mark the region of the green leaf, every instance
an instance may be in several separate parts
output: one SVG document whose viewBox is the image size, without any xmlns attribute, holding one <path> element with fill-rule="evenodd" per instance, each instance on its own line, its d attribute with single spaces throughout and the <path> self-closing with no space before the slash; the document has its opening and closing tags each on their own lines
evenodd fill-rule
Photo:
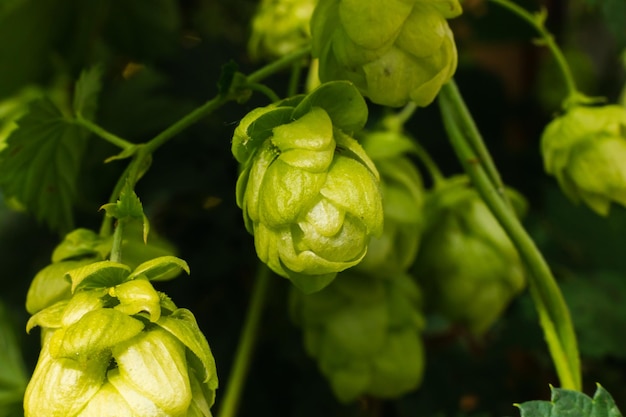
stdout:
<svg viewBox="0 0 626 417">
<path fill-rule="evenodd" d="M 99 257 L 104 258 L 108 253 L 108 251 L 103 252 L 102 246 L 103 240 L 98 234 L 93 231 L 88 229 L 81 228 L 73 231 L 67 234 L 64 239 L 54 250 L 52 256 L 52 262 L 55 263 L 63 261 L 78 259 L 88 257 Z"/>
<path fill-rule="evenodd" d="M 75 88 L 73 106 L 76 114 L 90 120 L 94 118 L 97 108 L 98 96 L 102 87 L 101 82 L 102 72 L 102 68 L 98 66 L 95 66 L 82 72 Z"/>
<path fill-rule="evenodd" d="M 119 343 L 126 341 L 140 333 L 144 327 L 142 322 L 114 309 L 105 308 L 88 312 L 77 322 L 65 328 L 57 330 L 49 341 L 51 356 L 56 357 L 65 357 L 74 359 L 83 355 L 90 356 L 111 348 Z"/>
<path fill-rule="evenodd" d="M 355 86 L 351 83 L 347 81 L 331 81 L 323 84 L 305 97 L 296 108 L 293 113 L 293 119 L 300 118 L 314 107 L 321 107 L 328 113 L 334 125 L 348 134 L 361 130 L 365 126 L 368 116 L 368 108 L 364 98 Z"/>
<path fill-rule="evenodd" d="M 188 264 L 183 260 L 174 256 L 163 256 L 147 261 L 139 265 L 130 275 L 129 279 L 133 279 L 142 275 L 151 281 L 166 281 L 174 278 L 184 270 L 188 275 L 190 271 Z"/>
<path fill-rule="evenodd" d="M 147 313 L 151 322 L 155 322 L 160 318 L 161 312 L 159 295 L 149 281 L 145 279 L 134 279 L 116 286 L 109 291 L 109 294 L 119 300 L 119 304 L 113 308 L 128 315 L 135 315 L 141 313 Z"/>
<path fill-rule="evenodd" d="M 130 267 L 120 263 L 109 261 L 99 261 L 73 270 L 68 273 L 71 283 L 72 294 L 79 290 L 99 288 L 106 288 L 113 287 L 129 280 L 130 271 Z"/>
<path fill-rule="evenodd" d="M 203 383 L 207 383 L 212 390 L 217 389 L 218 383 L 217 373 L 214 359 L 208 343 L 198 326 L 194 316 L 192 312 L 186 309 L 181 308 L 174 311 L 170 316 L 162 316 L 160 320 L 155 323 L 179 339 L 193 354 L 190 363 L 199 373 L 199 377 Z"/>
<path fill-rule="evenodd" d="M 115 203 L 104 204 L 101 208 L 105 210 L 108 215 L 119 220 L 134 219 L 144 219 L 144 234 L 145 236 L 146 222 L 146 218 L 143 211 L 143 207 L 140 200 L 132 187 L 131 183 L 127 181 L 124 187 L 120 193 L 119 200 Z"/>
<path fill-rule="evenodd" d="M 39 326 L 43 328 L 60 328 L 62 325 L 62 318 L 69 301 L 67 300 L 62 300 L 34 314 L 28 321 L 26 327 L 26 332 L 29 333 L 32 328 Z"/>
<path fill-rule="evenodd" d="M 613 398 L 602 386 L 598 385 L 595 393 L 593 399 L 583 393 L 576 391 L 551 387 L 551 401 L 530 401 L 517 405 L 520 410 L 521 417 L 543 417 L 547 416 L 554 417 L 621 417 L 622 415 L 615 404 Z"/>
<path fill-rule="evenodd" d="M 73 223 L 72 204 L 75 197 L 77 177 L 86 142 L 80 129 L 65 119 L 57 107 L 47 99 L 33 101 L 28 113 L 18 120 L 18 128 L 13 131 L 7 140 L 7 146 L 0 154 L 0 183 L 7 197 L 14 197 L 28 208 L 41 221 L 45 221 L 52 229 L 66 231 L 71 229 Z"/>
</svg>

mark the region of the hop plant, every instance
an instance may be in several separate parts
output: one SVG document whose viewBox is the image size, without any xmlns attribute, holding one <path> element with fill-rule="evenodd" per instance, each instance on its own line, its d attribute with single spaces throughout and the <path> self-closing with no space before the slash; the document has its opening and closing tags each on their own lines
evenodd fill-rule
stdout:
<svg viewBox="0 0 626 417">
<path fill-rule="evenodd" d="M 614 104 L 600 107 L 577 106 L 570 109 L 563 115 L 552 121 L 546 128 L 541 139 L 541 149 L 546 172 L 555 176 L 563 192 L 574 202 L 583 202 L 598 214 L 608 215 L 612 201 L 626 206 L 626 167 L 623 163 L 626 159 L 626 108 Z"/>
<path fill-rule="evenodd" d="M 361 140 L 364 149 L 375 163 L 380 175 L 383 200 L 384 224 L 383 235 L 371 239 L 366 256 L 355 268 L 368 273 L 385 275 L 390 273 L 406 271 L 413 263 L 418 251 L 423 221 L 423 212 L 424 191 L 421 175 L 411 160 L 406 156 L 415 147 L 411 139 L 400 133 L 389 129 L 365 133 Z"/>
<path fill-rule="evenodd" d="M 166 256 L 143 263 L 132 271 L 127 265 L 110 261 L 99 261 L 67 271 L 71 286 L 71 297 L 57 302 L 33 315 L 26 326 L 28 331 L 37 326 L 42 327 L 42 347 L 38 361 L 24 397 L 25 417 L 96 417 L 123 416 L 142 417 L 193 416 L 202 417 L 211 416 L 210 408 L 213 403 L 218 382 L 213 358 L 208 344 L 190 311 L 179 308 L 165 295 L 156 291 L 150 281 L 162 279 L 173 271 L 188 270 L 186 263 L 178 258 Z"/>
<path fill-rule="evenodd" d="M 525 287 L 525 273 L 517 251 L 505 232 L 474 189 L 470 187 L 465 176 L 450 178 L 442 185 L 436 188 L 426 200 L 425 209 L 426 224 L 421 247 L 414 266 L 414 271 L 427 299 L 427 309 L 441 314 L 452 322 L 460 324 L 476 335 L 482 334 L 489 329 L 510 302 Z M 512 200 L 520 207 L 524 204 L 519 195 L 509 191 Z"/>
<path fill-rule="evenodd" d="M 254 236 L 256 250 L 259 258 L 278 274 L 289 279 L 304 292 L 318 291 L 332 281 L 337 273 L 359 263 L 366 253 L 370 236 L 382 233 L 383 215 L 378 173 L 373 163 L 356 140 L 349 136 L 364 125 L 367 117 L 367 108 L 362 97 L 350 82 L 337 82 L 321 86 L 307 96 L 301 96 L 255 110 L 244 117 L 234 134 L 232 146 L 233 154 L 243 167 L 237 185 L 237 203 L 242 209 L 246 227 Z"/>
<path fill-rule="evenodd" d="M 252 22 L 252 33 L 248 45 L 248 49 L 253 58 L 264 56 L 271 58 L 284 56 L 304 46 L 310 42 L 310 22 L 317 0 L 262 0 Z"/>
<path fill-rule="evenodd" d="M 410 276 L 400 273 L 382 278 L 359 274 L 351 270 L 340 273 L 334 282 L 322 291 L 309 295 L 293 290 L 290 299 L 291 315 L 294 322 L 302 328 L 305 348 L 308 354 L 316 359 L 321 372 L 327 378 L 336 397 L 343 402 L 350 402 L 364 395 L 370 395 L 382 398 L 395 398 L 417 388 L 421 382 L 424 368 L 424 353 L 420 332 L 425 324 L 421 311 L 421 293 Z"/>
<path fill-rule="evenodd" d="M 390 106 L 401 106 L 412 100 L 419 106 L 426 106 L 434 100 L 442 85 L 452 77 L 457 65 L 457 53 L 453 35 L 446 20 L 460 15 L 462 11 L 458 0 L 320 0 L 311 20 L 311 29 L 313 41 L 313 55 L 320 60 L 319 76 L 322 81 L 345 79 L 354 82 L 361 92 L 375 103 Z"/>
</svg>

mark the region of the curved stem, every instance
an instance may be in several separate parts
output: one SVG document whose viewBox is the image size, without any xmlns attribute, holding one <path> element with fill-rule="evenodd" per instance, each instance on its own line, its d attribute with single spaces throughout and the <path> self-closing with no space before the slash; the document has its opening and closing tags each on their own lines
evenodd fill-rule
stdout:
<svg viewBox="0 0 626 417">
<path fill-rule="evenodd" d="M 272 103 L 276 102 L 280 100 L 280 98 L 277 93 L 276 93 L 269 87 L 263 84 L 259 83 L 249 83 L 245 85 L 252 90 L 258 91 L 259 92 L 263 94 L 267 97 L 269 98 Z"/>
<path fill-rule="evenodd" d="M 217 417 L 232 417 L 236 416 L 244 386 L 258 334 L 263 310 L 267 297 L 270 282 L 272 278 L 270 269 L 260 262 L 255 281 L 250 303 L 242 330 L 233 365 L 232 366 L 224 396 Z"/>
<path fill-rule="evenodd" d="M 125 222 L 122 220 L 118 220 L 115 227 L 115 233 L 114 231 L 112 246 L 110 256 L 110 260 L 114 262 L 122 262 L 122 246 L 124 226 Z"/>
<path fill-rule="evenodd" d="M 74 120 L 74 123 L 88 130 L 97 136 L 118 147 L 125 150 L 131 148 L 134 144 L 126 140 L 107 131 L 98 125 L 86 119 L 79 115 L 78 114 Z"/>
<path fill-rule="evenodd" d="M 509 0 L 489 0 L 507 9 L 517 15 L 535 28 L 542 38 L 542 40 L 549 49 L 554 57 L 561 72 L 568 91 L 568 96 L 564 102 L 564 107 L 577 102 L 582 95 L 578 90 L 570 67 L 561 50 L 555 41 L 553 35 L 545 28 L 545 20 L 547 16 L 545 10 L 535 14 L 531 13 Z"/>
<path fill-rule="evenodd" d="M 475 132 L 460 129 L 462 125 L 459 121 L 459 109 L 457 104 L 462 101 L 457 89 L 451 84 L 445 84 L 441 91 L 439 101 L 446 129 L 453 147 L 458 157 L 479 193 L 518 250 L 529 272 L 530 292 L 539 315 L 541 326 L 562 387 L 568 389 L 581 390 L 581 378 L 580 361 L 575 334 L 569 311 L 561 292 L 544 258 L 511 209 L 507 204 L 487 173 L 482 161 L 471 145 L 468 137 Z M 479 136 L 472 139 L 472 142 L 482 140 Z"/>
<path fill-rule="evenodd" d="M 445 178 L 441 171 L 428 152 L 414 139 L 412 152 L 417 156 L 420 161 L 424 166 L 428 172 L 432 179 L 434 188 L 436 188 L 445 182 Z"/>
<path fill-rule="evenodd" d="M 293 62 L 287 91 L 287 97 L 291 97 L 297 94 L 299 88 L 298 88 L 300 80 L 303 67 L 303 63 L 299 60 Z"/>
</svg>

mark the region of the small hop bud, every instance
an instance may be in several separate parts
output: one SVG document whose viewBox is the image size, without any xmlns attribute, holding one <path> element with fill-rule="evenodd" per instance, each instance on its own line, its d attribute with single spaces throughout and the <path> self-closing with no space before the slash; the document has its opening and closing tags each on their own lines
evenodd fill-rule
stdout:
<svg viewBox="0 0 626 417">
<path fill-rule="evenodd" d="M 458 177 L 447 180 L 443 185 L 436 188 L 427 199 L 425 207 L 426 224 L 420 249 L 413 270 L 424 292 L 428 309 L 444 316 L 452 322 L 466 326 L 470 332 L 480 335 L 489 329 L 509 303 L 525 287 L 525 276 L 523 266 L 515 247 L 476 191 L 470 187 L 466 177 Z M 516 202 L 522 197 L 511 193 L 511 201 Z"/>
<path fill-rule="evenodd" d="M 263 56 L 270 58 L 281 57 L 297 50 L 310 42 L 310 22 L 317 0 L 262 0 L 252 22 L 252 33 L 249 41 L 248 48 L 252 57 L 257 58 Z"/>
<path fill-rule="evenodd" d="M 358 264 L 365 255 L 370 237 L 382 233 L 383 213 L 378 173 L 374 165 L 357 141 L 347 134 L 352 128 L 362 126 L 367 115 L 364 100 L 351 84 L 341 82 L 321 87 L 307 96 L 253 111 L 243 119 L 233 138 L 233 153 L 243 167 L 237 186 L 237 203 L 242 208 L 246 227 L 254 235 L 256 251 L 260 259 L 278 274 L 289 279 L 304 292 L 318 291 L 332 281 L 338 272 Z M 346 105 L 342 104 L 341 97 L 346 97 Z"/>
<path fill-rule="evenodd" d="M 308 354 L 317 360 L 320 371 L 327 378 L 336 397 L 346 404 L 366 394 L 382 398 L 396 398 L 418 387 L 422 379 L 424 363 L 424 353 L 420 333 L 424 325 L 424 319 L 421 313 L 421 293 L 410 276 L 400 273 L 382 278 L 363 275 L 350 270 L 340 273 L 335 281 L 321 291 L 308 295 L 292 290 L 290 300 L 292 320 L 302 328 L 305 348 Z"/>
<path fill-rule="evenodd" d="M 614 104 L 600 107 L 577 106 L 570 109 L 563 115 L 552 121 L 545 129 L 541 139 L 541 148 L 546 172 L 555 176 L 563 192 L 574 202 L 583 202 L 600 215 L 608 215 L 612 201 L 626 206 L 626 130 L 626 108 Z"/>
<path fill-rule="evenodd" d="M 399 107 L 412 100 L 419 106 L 426 106 L 434 100 L 442 85 L 452 77 L 457 65 L 457 53 L 453 35 L 446 20 L 462 14 L 458 0 L 320 0 L 312 18 L 313 55 L 320 60 L 320 79 L 324 81 L 344 79 L 354 82 L 361 92 L 377 104 Z"/>
</svg>

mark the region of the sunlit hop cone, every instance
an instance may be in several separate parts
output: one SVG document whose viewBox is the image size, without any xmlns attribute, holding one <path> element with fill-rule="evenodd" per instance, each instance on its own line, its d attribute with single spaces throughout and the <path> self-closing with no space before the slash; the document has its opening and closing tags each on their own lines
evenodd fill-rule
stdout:
<svg viewBox="0 0 626 417">
<path fill-rule="evenodd" d="M 598 107 L 577 106 L 570 109 L 563 115 L 552 121 L 546 128 L 541 139 L 541 148 L 546 172 L 556 177 L 563 192 L 574 202 L 583 202 L 600 215 L 608 215 L 612 201 L 626 206 L 626 108 L 614 104 Z"/>
<path fill-rule="evenodd" d="M 479 335 L 488 330 L 510 302 L 525 287 L 525 276 L 521 260 L 511 241 L 475 190 L 470 187 L 465 177 L 456 177 L 434 190 L 427 200 L 425 205 L 426 225 L 420 249 L 415 264 L 414 271 L 422 288 L 428 309 L 439 313 L 453 322 L 465 326 L 470 332 Z M 511 200 L 523 203 L 519 195 L 511 193 Z"/>
<path fill-rule="evenodd" d="M 320 0 L 312 18 L 313 55 L 320 60 L 320 79 L 324 81 L 346 79 L 355 83 L 362 93 L 376 103 L 389 106 L 401 106 L 412 100 L 419 106 L 426 106 L 434 100 L 442 85 L 452 77 L 457 65 L 457 53 L 453 35 L 446 20 L 460 15 L 462 11 L 458 0 Z"/>
<path fill-rule="evenodd" d="M 33 315 L 27 324 L 27 331 L 38 325 L 42 330 L 42 347 L 39 359 L 25 394 L 24 407 L 26 417 L 179 417 L 211 417 L 210 407 L 213 403 L 218 382 L 213 358 L 208 344 L 190 311 L 176 307 L 168 297 L 154 289 L 150 281 L 160 279 L 173 269 L 188 270 L 184 261 L 167 255 L 142 264 L 133 271 L 126 265 L 108 261 L 97 262 L 68 271 L 71 284 L 71 298 L 57 302 Z"/>
<path fill-rule="evenodd" d="M 350 136 L 365 124 L 368 110 L 361 95 L 349 82 L 336 82 L 323 85 L 307 96 L 301 96 L 253 111 L 244 117 L 234 134 L 232 147 L 233 153 L 243 167 L 237 185 L 237 203 L 242 209 L 246 227 L 254 236 L 258 257 L 278 274 L 289 279 L 304 292 L 318 291 L 332 281 L 337 273 L 357 264 L 365 255 L 370 237 L 382 233 L 383 211 L 377 170 L 358 142 Z"/>
<path fill-rule="evenodd" d="M 249 41 L 248 48 L 252 57 L 257 58 L 263 56 L 270 58 L 281 57 L 297 50 L 310 42 L 310 22 L 317 0 L 262 0 L 252 21 L 252 33 Z"/>
<path fill-rule="evenodd" d="M 374 162 L 380 174 L 383 199 L 384 223 L 384 228 L 382 236 L 371 239 L 366 256 L 355 268 L 370 274 L 386 274 L 405 271 L 412 265 L 418 250 L 423 224 L 423 214 L 422 209 L 424 197 L 423 183 L 419 172 L 411 160 L 405 155 L 412 150 L 414 145 L 411 139 L 398 132 L 386 130 L 365 133 L 361 139 L 363 147 Z"/>
<path fill-rule="evenodd" d="M 417 388 L 422 381 L 424 362 L 424 352 L 420 333 L 425 321 L 421 313 L 421 295 L 418 288 L 410 277 L 405 274 L 399 274 L 383 278 L 361 275 L 350 270 L 340 274 L 334 282 L 318 293 L 306 295 L 294 290 L 291 294 L 291 311 L 293 320 L 302 328 L 305 347 L 308 354 L 316 359 L 321 372 L 327 378 L 336 397 L 343 402 L 350 402 L 362 396 L 367 395 L 383 398 L 394 398 Z"/>
</svg>

